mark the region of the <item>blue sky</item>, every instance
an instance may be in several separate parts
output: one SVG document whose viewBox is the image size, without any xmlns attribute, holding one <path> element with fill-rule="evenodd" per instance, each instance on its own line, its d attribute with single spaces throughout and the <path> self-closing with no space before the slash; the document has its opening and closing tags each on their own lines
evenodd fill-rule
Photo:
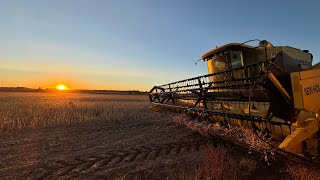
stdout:
<svg viewBox="0 0 320 180">
<path fill-rule="evenodd" d="M 195 66 L 194 61 L 200 58 L 201 54 L 217 46 L 232 42 L 243 42 L 250 39 L 266 39 L 275 45 L 286 45 L 302 49 L 308 49 L 314 56 L 314 63 L 319 62 L 320 58 L 320 10 L 320 1 L 296 1 L 292 0 L 274 1 L 235 1 L 145 0 L 56 0 L 52 1 L 46 0 L 0 0 L 0 79 L 7 86 L 52 87 L 59 83 L 65 83 L 72 88 L 99 89 L 132 89 L 146 90 L 151 89 L 153 85 L 161 84 L 207 73 L 206 64 L 202 62 Z"/>
</svg>

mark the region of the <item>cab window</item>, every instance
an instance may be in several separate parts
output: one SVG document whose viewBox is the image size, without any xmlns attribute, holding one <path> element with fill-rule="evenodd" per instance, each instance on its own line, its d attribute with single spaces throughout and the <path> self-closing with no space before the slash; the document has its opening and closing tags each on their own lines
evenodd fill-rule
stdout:
<svg viewBox="0 0 320 180">
<path fill-rule="evenodd" d="M 229 55 L 229 61 L 232 69 L 238 68 L 242 66 L 244 66 L 243 58 L 242 53 L 241 51 L 231 51 Z"/>
<path fill-rule="evenodd" d="M 226 56 L 222 56 L 220 57 L 216 57 L 214 60 L 214 65 L 217 71 L 215 72 L 225 71 L 227 68 L 227 63 L 226 63 L 227 61 Z"/>
</svg>

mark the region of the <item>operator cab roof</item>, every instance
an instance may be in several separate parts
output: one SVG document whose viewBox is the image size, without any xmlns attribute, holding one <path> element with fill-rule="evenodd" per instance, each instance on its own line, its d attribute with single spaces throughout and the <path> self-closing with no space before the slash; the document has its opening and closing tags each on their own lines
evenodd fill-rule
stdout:
<svg viewBox="0 0 320 180">
<path fill-rule="evenodd" d="M 255 48 L 255 47 L 239 43 L 231 43 L 224 45 L 213 49 L 207 52 L 202 55 L 202 59 L 205 60 L 209 57 L 219 53 L 231 50 L 245 50 Z"/>
</svg>

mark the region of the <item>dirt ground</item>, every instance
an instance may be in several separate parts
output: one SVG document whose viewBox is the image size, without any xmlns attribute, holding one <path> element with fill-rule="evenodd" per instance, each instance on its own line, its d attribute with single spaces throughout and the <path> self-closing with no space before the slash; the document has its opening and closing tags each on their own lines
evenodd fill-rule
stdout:
<svg viewBox="0 0 320 180">
<path fill-rule="evenodd" d="M 240 150 L 233 147 L 225 147 L 219 150 L 213 147 L 215 143 L 194 132 L 186 127 L 174 122 L 172 113 L 166 112 L 157 113 L 147 109 L 150 105 L 147 96 L 80 95 L 74 94 L 59 95 L 33 94 L 10 94 L 0 94 L 0 119 L 7 126 L 1 126 L 0 131 L 0 179 L 194 179 L 206 177 L 210 179 L 224 179 L 221 177 L 228 177 L 227 179 L 253 179 L 257 178 L 261 179 L 276 178 L 287 179 L 285 175 L 276 166 L 266 167 L 262 157 L 254 157 L 248 154 L 247 150 Z M 216 172 L 223 173 L 220 177 Z M 45 125 L 41 121 L 46 121 Z M 221 163 L 217 163 L 220 158 Z"/>
<path fill-rule="evenodd" d="M 177 170 L 177 165 L 181 163 L 186 163 L 192 166 L 199 160 L 199 151 L 206 143 L 205 139 L 186 128 L 174 123 L 169 117 L 162 119 L 135 120 L 99 122 L 84 123 L 65 126 L 48 127 L 44 127 L 36 129 L 23 130 L 16 132 L 0 132 L 0 179 L 77 179 L 81 178 L 92 179 L 113 179 L 117 178 L 140 179 L 147 179 L 151 177 L 154 179 L 167 177 L 171 179 L 179 178 L 179 172 L 172 172 Z"/>
</svg>

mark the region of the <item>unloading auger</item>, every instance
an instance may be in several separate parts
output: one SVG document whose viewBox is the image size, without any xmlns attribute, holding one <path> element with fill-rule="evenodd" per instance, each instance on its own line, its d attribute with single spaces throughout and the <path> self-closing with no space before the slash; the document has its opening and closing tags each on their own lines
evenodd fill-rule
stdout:
<svg viewBox="0 0 320 180">
<path fill-rule="evenodd" d="M 307 156 L 319 157 L 320 83 L 320 65 L 312 66 L 313 55 L 307 50 L 302 50 L 287 46 L 274 46 L 266 40 L 262 40 L 256 47 L 246 45 L 247 42 L 243 43 L 235 43 L 227 44 L 209 51 L 202 55 L 202 60 L 207 62 L 209 74 L 154 87 L 149 91 L 149 97 L 152 104 L 152 109 L 158 111 L 164 109 L 168 109 L 177 112 L 183 112 L 192 116 L 196 116 L 211 123 L 215 123 L 219 122 L 237 126 L 243 126 L 257 130 L 268 135 L 273 139 L 280 142 L 279 148 L 287 152 Z"/>
</svg>

